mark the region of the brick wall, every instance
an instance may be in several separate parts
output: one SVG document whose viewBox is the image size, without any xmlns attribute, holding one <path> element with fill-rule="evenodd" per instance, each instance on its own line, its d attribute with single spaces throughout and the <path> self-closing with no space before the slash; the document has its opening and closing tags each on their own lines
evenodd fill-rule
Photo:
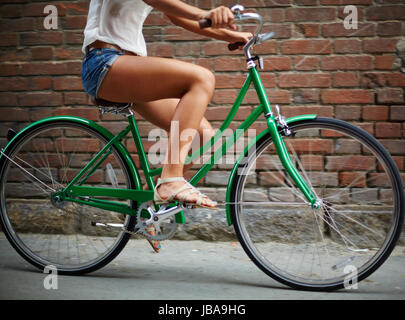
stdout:
<svg viewBox="0 0 405 320">
<path fill-rule="evenodd" d="M 405 3 L 399 0 L 248 0 L 240 2 L 247 7 L 256 9 L 266 20 L 264 31 L 275 31 L 275 38 L 256 48 L 255 52 L 263 56 L 265 68 L 261 74 L 271 102 L 280 104 L 286 116 L 305 113 L 316 113 L 322 116 L 334 117 L 356 123 L 378 138 L 393 155 L 400 169 L 404 172 L 405 160 L 405 110 L 404 95 L 405 77 L 401 70 L 401 39 L 405 33 Z M 78 115 L 101 123 L 115 133 L 125 125 L 121 117 L 100 115 L 82 88 L 80 76 L 82 54 L 81 47 L 89 1 L 51 1 L 3 0 L 0 5 L 0 143 L 3 147 L 6 142 L 5 135 L 8 127 L 20 129 L 32 122 L 47 116 L 66 114 Z M 224 42 L 211 40 L 191 33 L 173 25 L 159 12 L 153 11 L 145 23 L 144 34 L 148 44 L 149 55 L 175 58 L 204 66 L 215 73 L 217 89 L 207 112 L 207 117 L 217 128 L 234 100 L 236 92 L 243 82 L 246 70 L 242 55 L 238 52 L 229 52 Z M 57 30 L 44 30 L 44 7 L 49 4 L 57 5 L 59 17 Z M 357 30 L 346 30 L 343 26 L 345 5 L 355 5 L 358 11 L 359 22 Z M 248 94 L 233 127 L 242 121 L 257 102 L 255 94 L 252 89 Z M 230 6 L 236 1 L 194 0 L 188 2 L 206 8 L 221 4 Z M 210 185 L 225 186 L 218 168 L 206 177 L 205 183 Z M 153 126 L 141 119 L 139 125 L 142 133 L 145 137 Z M 245 30 L 254 30 L 253 25 L 248 25 Z M 129 148 L 134 151 L 133 143 L 128 142 Z M 264 123 L 259 123 L 256 128 L 263 128 Z"/>
</svg>

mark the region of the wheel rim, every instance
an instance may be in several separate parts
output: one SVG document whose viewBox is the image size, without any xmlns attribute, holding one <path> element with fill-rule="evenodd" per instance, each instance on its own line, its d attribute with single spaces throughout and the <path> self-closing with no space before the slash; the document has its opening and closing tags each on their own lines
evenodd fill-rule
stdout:
<svg viewBox="0 0 405 320">
<path fill-rule="evenodd" d="M 2 174 L 2 181 L 0 193 L 2 221 L 13 243 L 27 260 L 41 267 L 53 265 L 60 271 L 77 271 L 97 265 L 108 257 L 119 245 L 125 235 L 123 231 L 93 227 L 91 222 L 116 223 L 128 226 L 130 220 L 128 216 L 70 202 L 56 202 L 52 195 L 56 191 L 62 189 L 71 179 L 106 143 L 106 139 L 98 133 L 78 124 L 70 123 L 58 123 L 56 127 L 51 124 L 29 132 L 7 156 L 19 164 L 9 162 Z M 84 185 L 130 188 L 131 182 L 128 170 L 116 150 L 112 148 L 112 152 Z M 115 177 L 119 183 L 111 182 Z"/>
<path fill-rule="evenodd" d="M 394 176 L 389 166 L 385 164 L 383 155 L 370 148 L 369 143 L 357 134 L 351 139 L 340 134 L 354 133 L 347 130 L 343 131 L 335 124 L 318 122 L 296 127 L 297 136 L 292 139 L 286 139 L 286 145 L 304 179 L 312 181 L 311 187 L 322 201 L 321 209 L 312 209 L 306 202 L 290 180 L 286 178 L 278 157 L 270 152 L 266 153 L 267 146 L 271 141 L 270 137 L 262 143 L 256 155 L 250 155 L 257 161 L 247 161 L 241 173 L 241 177 L 236 188 L 236 201 L 247 199 L 272 203 L 265 208 L 259 204 L 235 206 L 238 233 L 250 256 L 261 269 L 278 280 L 291 285 L 311 287 L 327 287 L 345 284 L 350 285 L 349 279 L 353 276 L 357 279 L 363 278 L 372 269 L 377 267 L 388 256 L 398 226 L 399 216 L 398 198 Z M 261 190 L 266 190 L 267 198 L 260 194 L 253 195 L 248 182 L 257 179 Z M 261 210 L 271 210 L 271 214 L 259 214 Z M 371 157 L 381 165 L 374 164 L 374 171 Z M 353 170 L 348 170 L 350 164 Z"/>
</svg>

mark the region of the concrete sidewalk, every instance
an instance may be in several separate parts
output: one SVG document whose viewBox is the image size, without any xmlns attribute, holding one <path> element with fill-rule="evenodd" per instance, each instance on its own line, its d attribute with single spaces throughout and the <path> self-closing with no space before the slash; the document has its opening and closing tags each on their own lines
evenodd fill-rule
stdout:
<svg viewBox="0 0 405 320">
<path fill-rule="evenodd" d="M 162 251 L 158 254 L 153 253 L 148 243 L 144 240 L 131 240 L 121 254 L 111 263 L 99 271 L 83 276 L 58 276 L 58 290 L 44 289 L 44 280 L 47 275 L 32 267 L 15 252 L 4 236 L 0 233 L 0 299 L 88 299 L 183 300 L 248 300 L 309 299 L 313 300 L 336 299 L 340 300 L 363 299 L 405 299 L 405 249 L 400 247 L 399 254 L 390 257 L 386 263 L 370 277 L 358 284 L 358 289 L 344 290 L 330 293 L 308 292 L 293 290 L 271 279 L 256 267 L 249 259 L 238 242 L 214 242 L 169 240 L 163 243 Z"/>
</svg>

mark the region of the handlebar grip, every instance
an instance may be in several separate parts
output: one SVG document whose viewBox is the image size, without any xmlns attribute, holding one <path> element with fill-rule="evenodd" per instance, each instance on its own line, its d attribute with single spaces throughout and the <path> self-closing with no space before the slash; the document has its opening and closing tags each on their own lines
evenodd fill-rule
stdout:
<svg viewBox="0 0 405 320">
<path fill-rule="evenodd" d="M 199 26 L 201 29 L 210 27 L 212 26 L 212 22 L 211 19 L 203 19 L 199 20 Z"/>
<path fill-rule="evenodd" d="M 228 44 L 228 49 L 231 51 L 237 50 L 240 47 L 238 46 L 243 46 L 246 44 L 243 42 L 235 42 L 237 43 Z"/>
</svg>

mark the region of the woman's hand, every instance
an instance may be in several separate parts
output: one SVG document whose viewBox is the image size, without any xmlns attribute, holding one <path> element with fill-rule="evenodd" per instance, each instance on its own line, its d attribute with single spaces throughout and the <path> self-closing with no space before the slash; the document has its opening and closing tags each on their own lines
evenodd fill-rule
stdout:
<svg viewBox="0 0 405 320">
<path fill-rule="evenodd" d="M 226 33 L 228 34 L 224 40 L 228 42 L 233 43 L 242 42 L 246 44 L 253 36 L 253 34 L 249 32 L 240 32 L 230 31 Z M 244 46 L 240 45 L 239 48 L 240 49 Z"/>
<path fill-rule="evenodd" d="M 209 13 L 202 18 L 209 19 L 210 19 L 212 23 L 211 27 L 214 28 L 224 28 L 228 27 L 233 30 L 236 30 L 236 26 L 234 24 L 234 16 L 232 12 L 229 8 L 224 6 L 221 6 L 216 8 L 209 11 L 207 12 Z"/>
</svg>

